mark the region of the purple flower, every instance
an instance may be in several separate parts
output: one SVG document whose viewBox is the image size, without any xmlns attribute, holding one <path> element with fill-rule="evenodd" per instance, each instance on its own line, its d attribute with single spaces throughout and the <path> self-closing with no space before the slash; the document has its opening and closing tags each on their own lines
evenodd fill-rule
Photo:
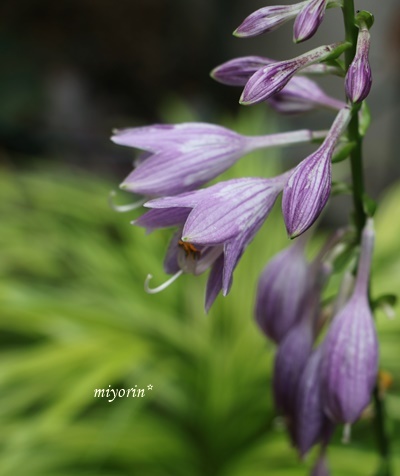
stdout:
<svg viewBox="0 0 400 476">
<path fill-rule="evenodd" d="M 309 266 L 304 255 L 305 240 L 298 240 L 295 244 L 276 255 L 267 265 L 263 271 L 258 284 L 255 311 L 256 321 L 261 329 L 266 335 L 277 343 L 281 342 L 288 332 L 297 322 L 301 316 L 300 310 L 309 285 L 308 278 Z"/>
<path fill-rule="evenodd" d="M 298 43 L 306 40 L 313 36 L 322 22 L 328 2 L 328 0 L 310 0 L 301 10 L 297 16 L 294 25 L 294 37 L 293 35 L 294 42 Z"/>
<path fill-rule="evenodd" d="M 259 56 L 246 56 L 232 59 L 218 66 L 212 70 L 210 74 L 213 79 L 223 84 L 231 86 L 245 86 L 250 77 L 260 69 L 269 64 L 276 63 L 276 60 Z M 301 74 L 319 75 L 328 74 L 341 74 L 341 70 L 336 67 L 325 64 L 312 64 L 301 69 Z M 289 84 L 290 84 L 298 78 L 294 77 Z"/>
<path fill-rule="evenodd" d="M 116 131 L 115 135 L 111 138 L 115 143 L 145 150 L 151 153 L 142 157 L 134 170 L 121 185 L 122 189 L 149 197 L 156 197 L 166 195 L 173 195 L 194 189 L 214 178 L 229 168 L 242 156 L 258 148 L 268 147 L 308 141 L 312 139 L 312 133 L 308 131 L 300 131 L 262 136 L 243 136 L 221 126 L 203 123 L 184 123 L 176 125 L 156 125 Z"/>
<path fill-rule="evenodd" d="M 264 7 L 250 14 L 233 33 L 236 37 L 251 37 L 273 31 L 296 16 L 301 9 L 307 2 L 302 2 L 292 5 L 270 6 Z"/>
<path fill-rule="evenodd" d="M 300 163 L 295 169 L 287 183 L 283 193 L 282 206 L 283 214 L 287 230 L 290 237 L 293 238 L 301 234 L 305 231 L 313 224 L 320 214 L 329 198 L 331 186 L 331 159 L 335 145 L 349 122 L 351 113 L 349 108 L 345 107 L 338 114 L 323 144 L 312 154 Z"/>
<path fill-rule="evenodd" d="M 186 193 L 172 197 L 167 197 L 151 200 L 144 205 L 152 209 L 134 223 L 150 230 L 170 226 L 180 226 L 181 228 L 172 241 L 166 257 L 165 268 L 168 273 L 182 274 L 183 273 L 200 274 L 210 267 L 212 268 L 209 276 L 206 295 L 206 310 L 208 310 L 221 289 L 225 296 L 229 291 L 232 280 L 232 274 L 241 256 L 269 214 L 289 175 L 285 174 L 278 177 L 268 179 L 258 178 L 242 178 L 219 183 L 208 188 Z"/>
<path fill-rule="evenodd" d="M 322 441 L 326 444 L 333 430 L 333 425 L 324 413 L 322 396 L 321 379 L 321 367 L 322 347 L 320 346 L 310 356 L 300 378 L 297 391 L 295 418 L 295 443 L 302 457 L 318 442 Z"/>
<path fill-rule="evenodd" d="M 325 107 L 338 110 L 345 107 L 345 103 L 329 96 L 320 88 L 316 82 L 302 76 L 296 77 L 295 75 L 280 92 L 272 96 L 266 100 L 271 107 L 281 113 L 290 114 L 303 112 L 311 110 L 317 107 Z M 214 79 L 224 84 L 232 86 L 244 86 L 251 76 L 264 66 L 275 62 L 274 60 L 267 58 L 255 56 L 242 57 L 231 60 L 219 66 L 213 70 L 211 74 Z M 315 66 L 323 66 L 321 65 L 311 65 L 303 70 L 303 72 L 315 73 Z"/>
<path fill-rule="evenodd" d="M 267 99 L 268 104 L 276 111 L 285 114 L 292 114 L 305 112 L 320 107 L 324 107 L 336 110 L 344 108 L 347 105 L 342 101 L 329 96 L 320 88 L 316 82 L 304 77 L 300 76 L 298 77 L 293 77 L 281 91 Z"/>
<path fill-rule="evenodd" d="M 293 59 L 269 64 L 259 70 L 250 77 L 244 89 L 239 102 L 244 105 L 249 105 L 261 102 L 280 91 L 298 71 L 312 64 L 326 59 L 340 44 L 330 44 L 332 45 L 321 46 L 310 51 Z"/>
<path fill-rule="evenodd" d="M 273 382 L 273 391 L 276 407 L 284 413 L 290 420 L 292 434 L 295 415 L 297 390 L 300 377 L 310 355 L 311 354 L 314 340 L 314 313 L 307 312 L 301 316 L 301 320 L 288 332 L 280 344 L 275 358 Z"/>
<path fill-rule="evenodd" d="M 344 308 L 336 315 L 328 332 L 324 346 L 324 351 L 322 373 L 322 382 L 324 406 L 325 412 L 334 422 L 351 424 L 355 422 L 369 402 L 373 388 L 376 382 L 378 367 L 378 345 L 375 327 L 368 299 L 368 286 L 374 239 L 373 224 L 372 219 L 369 219 L 363 232 L 360 258 L 354 292 Z"/>
<path fill-rule="evenodd" d="M 330 471 L 327 464 L 325 452 L 322 452 L 319 456 L 312 470 L 311 475 L 312 476 L 330 476 Z"/>
<path fill-rule="evenodd" d="M 370 91 L 372 83 L 372 75 L 368 57 L 370 44 L 370 34 L 368 29 L 365 25 L 360 28 L 357 41 L 356 53 L 354 58 L 348 69 L 345 79 L 346 96 L 354 103 L 362 102 L 368 95 Z"/>
</svg>

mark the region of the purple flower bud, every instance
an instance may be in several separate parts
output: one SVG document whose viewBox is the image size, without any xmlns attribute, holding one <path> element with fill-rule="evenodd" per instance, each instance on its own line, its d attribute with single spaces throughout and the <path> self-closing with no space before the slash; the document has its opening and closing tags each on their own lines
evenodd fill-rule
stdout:
<svg viewBox="0 0 400 476">
<path fill-rule="evenodd" d="M 239 102 L 244 105 L 249 105 L 261 102 L 280 91 L 298 71 L 312 64 L 323 60 L 329 56 L 331 52 L 337 48 L 340 44 L 330 44 L 332 45 L 321 46 L 310 51 L 293 59 L 269 64 L 259 70 L 251 76 L 244 89 Z"/>
<path fill-rule="evenodd" d="M 295 423 L 295 443 L 301 455 L 303 456 L 318 442 L 322 442 L 327 443 L 333 429 L 333 425 L 324 413 L 321 386 L 321 367 L 322 347 L 320 347 L 313 352 L 309 358 L 302 374 L 298 385 L 296 402 Z"/>
<path fill-rule="evenodd" d="M 353 423 L 358 419 L 370 400 L 371 394 L 376 381 L 378 369 L 378 343 L 372 314 L 369 306 L 368 295 L 368 286 L 374 239 L 372 219 L 369 219 L 363 232 L 360 259 L 354 292 L 346 305 L 336 316 L 328 332 L 324 346 L 324 351 L 322 373 L 322 383 L 324 406 L 325 411 L 329 418 L 338 423 Z"/>
<path fill-rule="evenodd" d="M 310 0 L 302 9 L 297 16 L 294 25 L 294 42 L 298 43 L 306 40 L 313 36 L 322 22 L 325 12 L 327 6 L 328 0 Z"/>
<path fill-rule="evenodd" d="M 323 452 L 318 458 L 316 463 L 311 472 L 311 476 L 330 476 L 330 471 L 328 467 L 326 459 L 326 456 Z"/>
<path fill-rule="evenodd" d="M 165 197 L 149 201 L 144 205 L 152 209 L 133 223 L 151 230 L 168 226 L 180 226 L 180 230 L 171 242 L 165 262 L 165 268 L 168 273 L 189 273 L 197 275 L 211 267 L 206 296 L 207 311 L 222 288 L 224 296 L 228 293 L 232 282 L 232 274 L 241 256 L 269 214 L 289 175 L 286 173 L 278 177 L 266 179 L 260 178 L 242 178 L 219 183 L 207 188 L 171 197 Z"/>
<path fill-rule="evenodd" d="M 256 320 L 261 329 L 266 335 L 277 343 L 280 343 L 287 333 L 298 321 L 301 316 L 300 310 L 309 285 L 308 282 L 308 276 L 309 266 L 304 255 L 304 240 L 299 240 L 292 246 L 284 250 L 275 256 L 266 266 L 260 278 L 257 291 L 255 311 Z"/>
<path fill-rule="evenodd" d="M 362 26 L 359 31 L 355 57 L 350 65 L 345 78 L 345 82 L 346 96 L 354 103 L 362 102 L 368 95 L 370 91 L 372 83 L 372 75 L 368 57 L 370 44 L 370 34 L 367 26 Z"/>
<path fill-rule="evenodd" d="M 316 82 L 302 76 L 296 77 L 295 75 L 280 92 L 267 99 L 268 104 L 278 112 L 286 114 L 292 114 L 309 111 L 317 107 L 325 107 L 337 110 L 347 106 L 344 102 L 336 99 L 329 96 L 320 88 Z M 234 59 L 222 64 L 213 70 L 211 74 L 213 78 L 222 83 L 231 86 L 244 86 L 251 76 L 264 66 L 270 64 L 275 63 L 275 60 L 263 57 L 253 56 L 247 56 Z M 311 65 L 303 70 L 304 73 L 308 72 L 313 75 L 316 71 L 315 66 L 327 66 L 325 65 Z"/>
<path fill-rule="evenodd" d="M 276 60 L 259 56 L 247 56 L 243 57 L 239 57 L 228 61 L 218 66 L 212 70 L 211 75 L 212 78 L 221 83 L 230 86 L 245 86 L 250 77 L 263 67 L 269 64 L 276 63 Z M 318 75 L 329 74 L 341 74 L 341 70 L 334 66 L 323 64 L 312 64 L 300 70 L 302 74 Z M 291 84 L 296 82 L 297 78 L 295 77 L 289 82 L 288 86 Z"/>
<path fill-rule="evenodd" d="M 184 123 L 176 125 L 156 125 L 116 131 L 112 139 L 117 144 L 138 148 L 151 152 L 150 156 L 141 160 L 133 171 L 121 185 L 121 189 L 151 197 L 173 195 L 197 188 L 225 171 L 244 155 L 255 149 L 308 141 L 312 139 L 312 133 L 308 131 L 300 131 L 262 136 L 243 136 L 223 127 L 204 123 Z"/>
<path fill-rule="evenodd" d="M 312 154 L 300 163 L 294 170 L 284 190 L 282 202 L 282 209 L 285 222 L 288 233 L 291 238 L 298 236 L 308 229 L 315 221 L 318 217 L 323 209 L 330 195 L 331 183 L 331 159 L 335 145 L 349 122 L 351 113 L 349 108 L 345 107 L 338 114 L 323 144 Z"/>
<path fill-rule="evenodd" d="M 218 66 L 212 70 L 211 77 L 220 83 L 231 86 L 244 86 L 251 76 L 261 68 L 268 64 L 275 63 L 275 60 L 258 56 L 247 56 L 245 57 L 241 57 L 230 60 Z"/>
<path fill-rule="evenodd" d="M 273 31 L 296 16 L 301 9 L 307 2 L 302 2 L 293 5 L 271 6 L 264 7 L 250 14 L 233 33 L 236 37 L 251 37 Z"/>
<path fill-rule="evenodd" d="M 302 316 L 301 320 L 296 326 L 292 327 L 280 344 L 275 358 L 273 382 L 273 391 L 276 407 L 294 422 L 295 409 L 296 405 L 297 388 L 301 374 L 311 353 L 314 339 L 313 320 L 313 316 Z"/>
<path fill-rule="evenodd" d="M 281 91 L 268 99 L 267 101 L 272 108 L 278 112 L 285 114 L 292 114 L 306 112 L 319 107 L 324 107 L 336 110 L 343 109 L 346 105 L 344 102 L 329 96 L 320 88 L 316 82 L 304 77 L 301 76 L 297 77 L 293 77 Z"/>
</svg>

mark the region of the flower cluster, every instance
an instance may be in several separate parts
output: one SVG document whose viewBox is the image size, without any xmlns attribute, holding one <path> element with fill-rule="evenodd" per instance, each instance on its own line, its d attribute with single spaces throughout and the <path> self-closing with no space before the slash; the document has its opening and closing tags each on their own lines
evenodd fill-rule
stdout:
<svg viewBox="0 0 400 476">
<path fill-rule="evenodd" d="M 370 218 L 363 232 L 358 271 L 353 291 L 349 299 L 338 298 L 331 325 L 323 342 L 316 347 L 315 342 L 322 325 L 321 291 L 332 269 L 326 250 L 319 255 L 313 263 L 307 263 L 304 254 L 304 241 L 299 241 L 275 257 L 265 268 L 260 278 L 257 294 L 255 314 L 261 330 L 279 345 L 275 361 L 273 388 L 276 406 L 285 417 L 293 444 L 303 456 L 318 442 L 324 447 L 328 444 L 335 424 L 354 424 L 368 404 L 377 377 L 378 367 L 378 345 L 374 323 L 368 300 L 368 286 L 374 238 L 373 223 Z"/>
<path fill-rule="evenodd" d="M 356 32 L 356 41 L 323 45 L 288 60 L 278 61 L 260 56 L 235 58 L 216 67 L 210 74 L 217 82 L 243 88 L 239 103 L 246 105 L 265 103 L 280 114 L 297 114 L 323 107 L 335 112 L 335 116 L 328 131 L 301 130 L 258 136 L 246 136 L 218 125 L 203 123 L 161 124 L 115 131 L 112 140 L 117 144 L 142 150 L 135 163 L 134 169 L 121 185 L 122 189 L 142 197 L 133 207 L 144 205 L 148 210 L 132 223 L 149 231 L 161 228 L 175 228 L 164 261 L 164 271 L 172 277 L 159 287 L 150 288 L 150 274 L 145 281 L 146 292 L 155 293 L 164 289 L 184 273 L 199 275 L 209 270 L 204 307 L 209 310 L 219 293 L 227 295 L 232 285 L 234 271 L 242 255 L 268 216 L 278 197 L 282 193 L 282 213 L 288 236 L 292 239 L 301 236 L 294 244 L 271 260 L 260 277 L 255 308 L 256 321 L 263 333 L 278 345 L 275 363 L 273 389 L 277 409 L 285 416 L 292 442 L 302 456 L 314 445 L 320 442 L 322 449 L 312 475 L 328 475 L 325 450 L 336 423 L 351 424 L 358 419 L 369 401 L 377 374 L 378 350 L 376 334 L 369 305 L 368 286 L 373 243 L 373 224 L 362 215 L 355 232 L 358 238 L 362 235 L 361 251 L 354 290 L 349 300 L 343 292 L 336 303 L 336 312 L 323 343 L 316 346 L 316 340 L 323 323 L 321 319 L 321 294 L 332 270 L 330 245 L 310 264 L 304 256 L 305 239 L 303 235 L 319 217 L 330 197 L 332 160 L 335 155 L 346 158 L 355 146 L 353 137 L 346 137 L 347 130 L 358 130 L 358 126 L 349 128 L 349 123 L 357 124 L 361 103 L 369 94 L 372 79 L 368 58 L 372 15 L 362 12 L 349 23 Z M 293 39 L 295 43 L 305 41 L 315 34 L 329 8 L 346 6 L 333 0 L 306 0 L 292 5 L 263 7 L 248 16 L 233 33 L 240 39 L 270 32 L 293 19 Z M 322 141 L 314 153 L 299 161 L 297 166 L 276 177 L 244 177 L 202 187 L 233 165 L 243 156 L 258 149 L 315 141 Z M 333 74 L 344 77 L 347 102 L 330 96 L 310 76 Z M 344 52 L 347 61 L 339 60 Z"/>
</svg>

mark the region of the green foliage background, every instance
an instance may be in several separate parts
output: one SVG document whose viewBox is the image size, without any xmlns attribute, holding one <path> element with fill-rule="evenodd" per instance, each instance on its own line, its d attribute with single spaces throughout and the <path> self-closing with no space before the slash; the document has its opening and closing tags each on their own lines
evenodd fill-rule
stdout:
<svg viewBox="0 0 400 476">
<path fill-rule="evenodd" d="M 3 167 L 0 179 L 0 245 L 3 252 L 0 267 L 0 293 L 1 309 L 0 332 L 0 475 L 53 476 L 117 476 L 121 475 L 168 476 L 283 476 L 307 474 L 315 458 L 315 451 L 303 464 L 289 445 L 281 423 L 273 411 L 270 386 L 274 349 L 258 331 L 251 315 L 257 278 L 266 261 L 287 243 L 278 205 L 236 269 L 231 295 L 219 298 L 208 316 L 203 312 L 204 277 L 184 276 L 162 294 L 149 296 L 143 290 L 144 277 L 151 271 L 155 285 L 165 279 L 161 266 L 170 233 L 159 232 L 146 236 L 143 230 L 129 226 L 136 213 L 120 215 L 110 209 L 106 197 L 115 184 L 76 170 L 38 168 L 22 172 Z M 400 187 L 395 187 L 385 196 L 377 216 L 377 248 L 374 263 L 374 294 L 395 292 L 400 288 L 399 221 L 395 219 L 400 201 Z M 351 445 L 342 445 L 339 429 L 329 450 L 330 465 L 335 476 L 373 475 L 378 463 L 372 421 L 367 418 L 355 425 Z M 378 316 L 382 367 L 394 375 L 394 385 L 386 397 L 396 470 L 400 471 L 400 363 L 399 359 L 400 321 Z M 271 175 L 278 171 L 277 152 L 270 151 L 246 157 L 226 175 Z M 146 388 L 149 383 L 154 387 L 144 398 L 120 398 L 111 403 L 93 397 L 95 388 Z M 260 116 L 257 112 L 240 117 L 233 127 L 244 133 L 259 133 Z"/>
</svg>

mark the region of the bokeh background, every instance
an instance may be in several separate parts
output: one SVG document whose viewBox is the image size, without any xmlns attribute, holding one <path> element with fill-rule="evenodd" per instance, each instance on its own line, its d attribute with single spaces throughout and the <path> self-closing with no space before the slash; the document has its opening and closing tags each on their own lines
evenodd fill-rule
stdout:
<svg viewBox="0 0 400 476">
<path fill-rule="evenodd" d="M 159 296 L 145 295 L 142 280 L 150 271 L 158 282 L 163 281 L 162 262 L 170 233 L 145 234 L 128 223 L 139 213 L 117 214 L 108 205 L 108 195 L 130 171 L 134 152 L 109 143 L 110 130 L 115 127 L 195 120 L 218 122 L 245 134 L 258 134 L 307 127 L 328 128 L 333 115 L 322 111 L 303 117 L 279 118 L 262 104 L 246 110 L 237 104 L 240 91 L 213 83 L 208 72 L 217 64 L 239 55 L 262 54 L 280 59 L 296 55 L 322 43 L 334 42 L 344 36 L 339 12 L 330 10 L 317 36 L 304 45 L 291 45 L 291 23 L 266 37 L 238 41 L 230 35 L 246 15 L 269 2 L 228 0 L 58 0 L 18 0 L 0 2 L 0 195 L 0 245 L 3 253 L 0 262 L 0 476 L 23 474 L 29 476 L 165 476 L 217 476 L 306 475 L 316 456 L 315 452 L 302 463 L 289 445 L 281 421 L 272 407 L 270 386 L 274 349 L 258 332 L 252 314 L 257 278 L 266 260 L 288 244 L 278 206 L 240 262 L 230 296 L 219 299 L 207 317 L 203 310 L 204 277 L 185 276 Z M 400 11 L 397 0 L 378 1 L 358 1 L 356 6 L 376 13 L 371 57 L 375 83 L 369 101 L 374 120 L 366 141 L 366 178 L 371 195 L 381 201 L 377 216 L 377 248 L 374 263 L 373 295 L 396 292 L 400 288 L 398 155 L 400 107 Z M 381 343 L 381 365 L 395 380 L 386 397 L 389 429 L 396 471 L 400 473 L 400 322 L 378 314 L 377 322 Z M 378 466 L 373 422 L 369 413 L 354 427 L 352 444 L 343 446 L 339 428 L 328 453 L 333 475 L 372 475 Z M 304 157 L 313 147 L 304 146 L 282 151 L 271 150 L 250 155 L 223 176 L 273 175 Z M 309 249 L 310 256 L 331 227 L 348 221 L 349 198 L 334 198 Z M 93 397 L 95 388 L 145 388 L 154 385 L 144 398 L 120 398 L 111 403 Z M 343 87 L 339 79 L 321 81 L 336 97 L 343 97 Z M 336 170 L 338 179 L 349 176 L 346 163 Z M 132 197 L 121 192 L 115 200 L 127 204 Z"/>
</svg>

